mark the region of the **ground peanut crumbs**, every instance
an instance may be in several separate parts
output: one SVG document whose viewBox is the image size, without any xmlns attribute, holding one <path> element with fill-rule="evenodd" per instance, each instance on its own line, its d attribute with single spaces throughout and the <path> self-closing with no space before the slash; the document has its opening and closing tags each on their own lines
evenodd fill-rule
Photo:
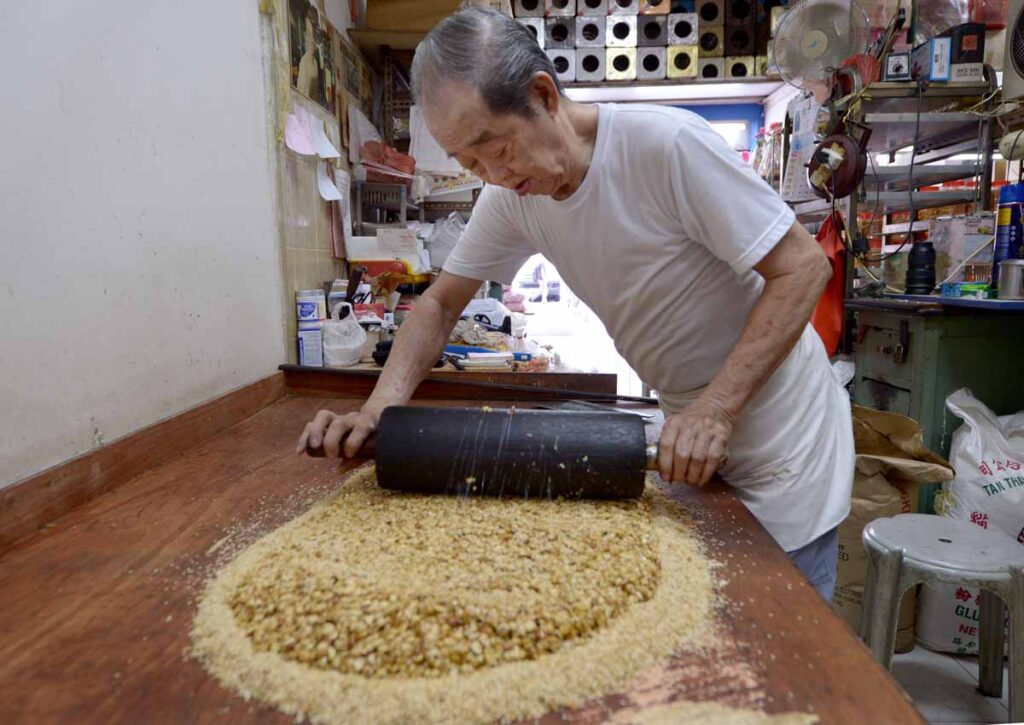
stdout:
<svg viewBox="0 0 1024 725">
<path fill-rule="evenodd" d="M 623 688 L 638 670 L 660 660 L 700 633 L 712 613 L 714 592 L 708 561 L 702 557 L 681 511 L 650 486 L 642 500 L 629 502 L 582 502 L 501 500 L 403 494 L 380 490 L 370 468 L 358 471 L 340 491 L 246 549 L 210 582 L 199 604 L 193 631 L 193 651 L 223 684 L 298 716 L 325 723 L 481 723 L 535 716 Z"/>
<path fill-rule="evenodd" d="M 514 500 L 460 500 L 443 497 L 401 496 L 366 486 L 346 493 L 311 516 L 300 539 L 295 536 L 284 548 L 270 551 L 242 577 L 228 600 L 237 622 L 258 651 L 269 651 L 310 666 L 373 677 L 437 677 L 541 657 L 595 632 L 635 603 L 650 599 L 658 583 L 659 567 L 647 502 L 599 504 Z"/>
</svg>

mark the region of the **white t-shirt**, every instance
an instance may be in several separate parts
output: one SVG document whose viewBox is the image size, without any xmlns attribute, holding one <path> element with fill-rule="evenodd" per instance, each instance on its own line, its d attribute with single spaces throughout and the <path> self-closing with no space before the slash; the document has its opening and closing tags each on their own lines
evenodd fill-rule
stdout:
<svg viewBox="0 0 1024 725">
<path fill-rule="evenodd" d="M 673 412 L 692 401 L 722 368 L 763 288 L 763 279 L 752 269 L 790 229 L 795 219 L 793 212 L 698 115 L 683 110 L 658 106 L 601 104 L 593 158 L 582 185 L 565 201 L 543 196 L 520 196 L 496 185 L 484 188 L 463 236 L 444 264 L 445 271 L 471 278 L 509 283 L 530 255 L 540 252 L 555 265 L 564 282 L 602 319 L 623 358 L 661 395 L 664 407 Z M 785 550 L 797 549 L 839 524 L 848 512 L 853 469 L 853 446 L 848 399 L 831 374 L 824 348 L 809 325 L 791 354 L 740 415 L 730 446 L 730 459 L 721 474 Z"/>
</svg>

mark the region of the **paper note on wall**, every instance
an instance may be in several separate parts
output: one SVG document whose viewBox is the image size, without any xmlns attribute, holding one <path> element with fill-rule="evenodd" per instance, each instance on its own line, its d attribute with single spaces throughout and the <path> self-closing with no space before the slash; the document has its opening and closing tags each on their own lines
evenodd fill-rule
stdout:
<svg viewBox="0 0 1024 725">
<path fill-rule="evenodd" d="M 312 139 L 308 129 L 301 121 L 298 116 L 291 114 L 287 114 L 285 126 L 285 141 L 288 148 L 301 155 L 315 155 L 316 151 L 313 145 Z"/>
<path fill-rule="evenodd" d="M 316 154 L 323 158 L 339 158 L 340 154 L 327 137 L 324 128 L 323 122 L 316 116 L 299 105 L 295 105 L 295 114 L 299 121 L 300 125 L 306 129 L 313 148 Z"/>
<path fill-rule="evenodd" d="M 311 115 L 310 119 L 313 143 L 317 153 L 321 158 L 328 159 L 340 158 L 340 152 L 335 148 L 326 135 L 323 123 L 317 118 Z"/>
<path fill-rule="evenodd" d="M 417 168 L 432 174 L 449 175 L 458 175 L 465 172 L 462 166 L 445 151 L 431 135 L 422 112 L 418 105 L 413 105 L 410 110 L 410 154 L 416 161 Z"/>
<path fill-rule="evenodd" d="M 320 195 L 325 201 L 337 201 L 342 199 L 342 195 L 331 179 L 328 172 L 327 163 L 323 161 L 319 161 L 317 165 L 317 183 Z"/>
<path fill-rule="evenodd" d="M 335 185 L 341 197 L 340 201 L 343 217 L 344 228 L 346 237 L 352 234 L 351 204 L 350 185 L 350 178 L 348 173 L 343 170 L 335 169 Z"/>
</svg>

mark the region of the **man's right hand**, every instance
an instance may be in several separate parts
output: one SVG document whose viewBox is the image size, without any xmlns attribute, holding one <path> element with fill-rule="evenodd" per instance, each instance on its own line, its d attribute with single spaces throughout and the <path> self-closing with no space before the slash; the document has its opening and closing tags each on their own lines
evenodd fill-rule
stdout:
<svg viewBox="0 0 1024 725">
<path fill-rule="evenodd" d="M 340 415 L 321 409 L 312 421 L 307 424 L 298 442 L 296 453 L 301 454 L 308 448 L 322 448 L 327 457 L 354 457 L 368 437 L 376 430 L 379 418 L 379 413 L 365 409 Z"/>
</svg>

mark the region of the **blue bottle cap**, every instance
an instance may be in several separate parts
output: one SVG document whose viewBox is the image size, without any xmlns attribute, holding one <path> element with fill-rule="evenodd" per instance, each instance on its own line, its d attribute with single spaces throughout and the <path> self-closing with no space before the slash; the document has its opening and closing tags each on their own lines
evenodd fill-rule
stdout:
<svg viewBox="0 0 1024 725">
<path fill-rule="evenodd" d="M 1001 187 L 999 195 L 999 204 L 1019 203 L 1024 202 L 1024 183 L 1013 183 Z"/>
</svg>

